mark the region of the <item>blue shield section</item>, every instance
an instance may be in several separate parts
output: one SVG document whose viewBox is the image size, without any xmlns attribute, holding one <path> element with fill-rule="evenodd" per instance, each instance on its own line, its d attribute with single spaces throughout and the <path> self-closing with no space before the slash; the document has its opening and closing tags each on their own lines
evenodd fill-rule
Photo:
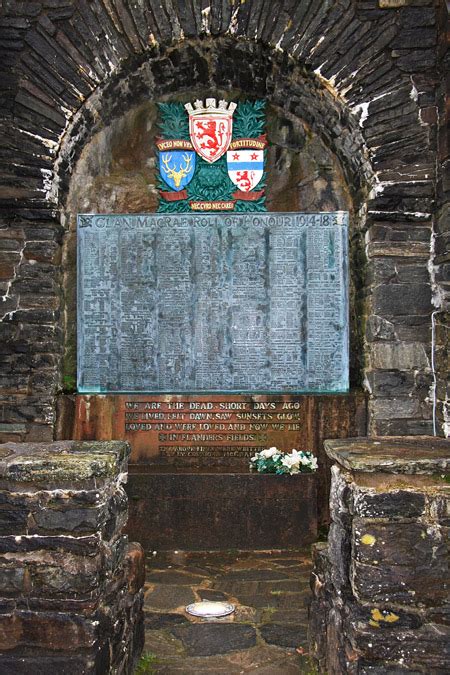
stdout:
<svg viewBox="0 0 450 675">
<path fill-rule="evenodd" d="M 159 152 L 159 165 L 161 177 L 168 186 L 173 190 L 178 192 L 184 189 L 192 179 L 194 174 L 196 162 L 196 152 L 187 150 L 174 150 Z"/>
</svg>

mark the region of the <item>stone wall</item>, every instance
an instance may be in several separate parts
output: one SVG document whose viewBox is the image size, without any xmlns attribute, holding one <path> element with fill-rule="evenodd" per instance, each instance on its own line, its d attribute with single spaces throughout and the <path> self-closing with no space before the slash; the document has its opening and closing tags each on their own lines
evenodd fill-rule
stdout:
<svg viewBox="0 0 450 675">
<path fill-rule="evenodd" d="M 142 548 L 137 544 L 129 544 L 122 531 L 127 519 L 127 499 L 122 483 L 126 475 L 129 447 L 124 442 L 59 442 L 61 443 L 5 444 L 0 446 L 0 672 L 26 675 L 45 673 L 85 674 L 130 673 L 143 646 L 143 587 L 144 564 Z"/>
<path fill-rule="evenodd" d="M 173 96 L 189 98 L 191 91 L 241 91 L 268 101 L 312 130 L 338 160 L 350 189 L 356 217 L 355 237 L 366 237 L 366 256 L 361 246 L 353 264 L 363 290 L 354 305 L 357 322 L 365 332 L 365 382 L 370 395 L 370 429 L 373 434 L 415 434 L 432 432 L 430 323 L 432 280 L 435 300 L 443 288 L 447 253 L 438 256 L 433 280 L 429 274 L 432 221 L 436 208 L 436 165 L 439 74 L 436 61 L 441 3 L 436 0 L 344 0 L 319 2 L 282 0 L 200 1 L 46 0 L 27 2 L 5 0 L 0 21 L 1 39 L 2 136 L 0 214 L 0 268 L 3 320 L 0 327 L 2 374 L 0 431 L 4 440 L 50 440 L 55 434 L 58 394 L 74 385 L 62 378 L 63 316 L 66 309 L 61 261 L 62 243 L 71 215 L 65 212 L 69 180 L 86 142 L 132 107 Z M 447 234 L 439 238 L 439 251 L 447 251 Z M 442 366 L 439 378 L 447 377 Z"/>
<path fill-rule="evenodd" d="M 435 254 L 432 272 L 436 311 L 434 316 L 436 351 L 435 365 L 437 373 L 435 423 L 438 429 L 444 429 L 445 435 L 450 436 L 450 314 L 449 310 L 450 304 L 450 145 L 449 141 L 450 115 L 448 104 L 450 92 L 450 80 L 448 76 L 450 63 L 449 36 L 449 16 L 446 3 L 442 3 L 441 10 L 438 54 L 440 85 L 438 89 L 438 150 L 437 173 L 437 207 L 432 248 Z"/>
<path fill-rule="evenodd" d="M 314 568 L 312 576 L 313 599 L 310 610 L 310 648 L 321 672 L 329 674 L 388 675 L 409 672 L 439 675 L 447 673 L 450 659 L 449 594 L 449 535 L 450 489 L 448 472 L 450 465 L 450 442 L 440 439 L 396 437 L 383 440 L 351 439 L 344 441 L 325 441 L 327 453 L 336 463 L 332 470 L 330 506 L 332 522 L 327 543 L 314 546 Z"/>
</svg>

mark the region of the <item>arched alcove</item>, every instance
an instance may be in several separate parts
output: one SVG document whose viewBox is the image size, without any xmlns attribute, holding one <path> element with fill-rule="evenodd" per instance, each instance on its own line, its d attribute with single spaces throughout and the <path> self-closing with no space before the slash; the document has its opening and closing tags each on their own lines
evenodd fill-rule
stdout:
<svg viewBox="0 0 450 675">
<path fill-rule="evenodd" d="M 63 254 L 64 319 L 65 353 L 62 368 L 62 378 L 66 391 L 60 398 L 58 432 L 62 437 L 73 435 L 73 425 L 66 415 L 68 396 L 75 382 L 76 366 L 76 213 L 139 213 L 157 211 L 158 197 L 155 183 L 157 102 L 176 101 L 186 102 L 211 96 L 238 101 L 261 98 L 267 101 L 268 159 L 267 207 L 269 211 L 319 211 L 344 210 L 350 212 L 351 290 L 351 386 L 360 388 L 363 378 L 363 346 L 365 262 L 364 242 L 365 206 L 374 179 L 358 124 L 340 99 L 327 89 L 317 76 L 284 55 L 262 45 L 224 38 L 182 43 L 125 63 L 116 77 L 96 92 L 80 110 L 65 137 L 57 164 L 57 188 L 65 230 Z M 356 423 L 355 401 L 338 401 L 332 414 L 334 427 L 327 434 L 341 435 L 357 428 L 364 433 L 365 425 Z M 312 410 L 307 428 L 320 428 L 320 438 L 326 425 Z M 98 410 L 105 435 L 109 434 L 107 417 L 117 417 L 117 411 L 109 410 L 108 415 Z M 325 469 L 322 475 L 321 506 L 325 504 L 327 475 Z M 338 419 L 341 414 L 345 420 L 339 429 Z M 221 67 L 228 62 L 230 70 Z"/>
<path fill-rule="evenodd" d="M 155 144 L 158 101 L 177 100 L 184 102 L 212 95 L 238 101 L 250 97 L 267 99 L 268 167 L 267 207 L 269 211 L 307 211 L 348 210 L 351 217 L 350 243 L 351 265 L 351 340 L 350 357 L 352 386 L 360 386 L 363 378 L 363 297 L 365 272 L 364 237 L 364 206 L 370 187 L 371 172 L 363 142 L 357 125 L 341 101 L 331 94 L 316 77 L 287 57 L 262 46 L 228 39 L 179 44 L 155 55 L 125 64 L 121 73 L 80 110 L 71 130 L 66 136 L 59 158 L 59 197 L 64 207 L 63 217 L 67 231 L 64 260 L 66 310 L 65 315 L 65 354 L 63 380 L 67 387 L 74 383 L 76 356 L 75 323 L 75 219 L 78 212 L 127 213 L 156 211 L 159 196 L 155 186 Z M 171 63 L 173 78 L 160 78 L 161 60 L 168 72 Z M 229 63 L 232 75 L 219 65 Z M 246 72 L 245 65 L 239 68 L 238 63 L 251 65 L 251 72 Z M 186 71 L 192 74 L 188 85 L 185 76 Z M 260 76 L 256 79 L 252 75 L 256 70 Z"/>
<path fill-rule="evenodd" d="M 78 501 L 68 482 L 70 465 L 60 443 L 50 457 L 48 441 L 71 435 L 74 393 L 76 239 L 74 227 L 76 211 L 151 211 L 155 209 L 153 138 L 157 102 L 209 97 L 266 99 L 270 135 L 268 209 L 346 208 L 350 211 L 352 383 L 364 387 L 365 395 L 331 396 L 335 408 L 317 403 L 321 396 L 305 397 L 305 436 L 316 441 L 311 447 L 319 456 L 320 471 L 307 477 L 312 492 L 285 483 L 289 516 L 302 500 L 306 510 L 295 520 L 312 538 L 316 486 L 323 504 L 319 518 L 325 522 L 329 467 L 323 453 L 322 439 L 356 435 L 403 436 L 449 432 L 447 370 L 448 232 L 444 170 L 446 160 L 443 99 L 445 63 L 443 5 L 433 0 L 322 0 L 207 0 L 79 0 L 30 2 L 4 1 L 1 18 L 2 124 L 0 213 L 1 377 L 0 441 L 42 441 L 43 462 L 24 445 L 26 480 L 33 476 L 43 485 L 42 465 L 56 464 L 65 483 L 55 498 L 66 513 L 61 521 L 55 508 L 57 534 L 62 521 L 73 534 L 84 533 L 77 513 L 71 517 L 61 496 Z M 327 547 L 336 560 L 319 550 L 316 570 L 321 588 L 315 626 L 341 626 L 336 644 L 328 640 L 332 663 L 378 669 L 385 655 L 396 666 L 398 641 L 384 640 L 380 654 L 367 650 L 367 622 L 352 623 L 359 600 L 345 589 L 371 588 L 370 565 L 342 560 L 374 536 L 361 537 L 361 526 L 351 532 L 339 504 Z M 234 525 L 247 506 L 241 482 L 227 492 L 220 487 L 212 496 L 201 480 L 190 493 L 181 471 L 177 485 L 167 480 L 169 497 L 149 493 L 146 472 L 141 472 L 141 492 L 130 493 L 131 522 L 142 523 L 153 551 L 155 537 L 149 526 L 164 530 L 146 505 L 171 504 L 166 545 L 174 547 L 173 524 L 189 533 L 174 494 L 184 495 L 207 520 L 195 519 L 195 547 L 206 531 L 219 536 L 228 526 L 238 532 L 246 545 L 245 529 Z M 95 499 L 107 489 L 113 501 L 102 508 L 100 544 L 119 541 L 110 529 L 121 524 L 121 473 L 111 488 L 96 479 L 100 461 L 112 476 L 108 458 L 101 459 L 94 442 L 88 469 L 94 477 Z M 402 652 L 398 667 L 423 667 L 427 657 L 427 621 L 434 618 L 427 600 L 410 665 Z M 274 492 L 262 509 L 260 488 L 255 493 L 252 527 L 258 520 L 269 537 L 284 518 L 273 517 Z M 432 445 L 429 437 L 397 444 L 400 470 L 412 472 L 417 450 Z M 367 466 L 357 461 L 353 469 L 374 470 L 374 454 L 388 455 L 393 440 L 370 440 Z M 430 546 L 440 575 L 438 506 L 431 510 Z M 45 516 L 34 498 L 24 532 L 53 524 Z M 401 523 L 397 489 L 403 480 L 393 482 L 394 523 L 379 523 L 389 550 L 389 530 Z M 87 613 L 80 621 L 102 632 L 100 643 L 87 634 L 86 648 L 95 651 L 106 637 L 103 620 L 93 622 Z M 384 481 L 364 475 L 355 493 L 367 492 L 367 504 Z M 95 421 L 108 438 L 116 409 L 112 407 Z M 339 587 L 336 598 L 323 602 L 329 579 L 320 577 L 325 567 Z M 333 493 L 334 506 L 348 494 L 340 477 Z M 86 407 L 93 421 L 100 410 L 99 397 L 92 396 Z M 75 442 L 73 457 L 77 480 L 84 480 L 78 459 L 80 447 Z M 127 644 L 122 620 L 113 622 L 121 631 L 118 649 L 122 654 Z M 102 648 L 96 663 L 103 667 L 115 650 Z M 6 455 L 10 478 L 17 478 L 18 464 Z M 33 555 L 26 593 L 36 585 Z M 126 564 L 136 580 L 139 555 Z M 54 610 L 65 593 L 52 587 Z M 106 575 L 114 568 L 126 580 L 113 554 Z M 341 446 L 344 475 L 348 472 L 348 451 Z M 64 658 L 50 656 L 45 645 L 44 661 L 62 663 Z M 419 526 L 427 515 L 419 514 L 424 495 L 417 495 Z M 405 534 L 405 570 L 412 554 Z M 66 658 L 76 663 L 83 657 L 79 648 Z M 392 587 L 381 601 L 395 600 L 397 589 Z M 407 469 L 403 448 L 414 448 Z M 12 663 L 20 644 L 4 657 Z M 125 448 L 118 450 L 122 473 Z M 392 545 L 394 564 L 399 560 L 398 550 Z M 134 609 L 126 602 L 127 621 Z M 297 545 L 296 533 L 285 545 Z M 416 566 L 412 565 L 412 581 L 417 581 Z M 101 587 L 95 618 L 105 589 Z"/>
<path fill-rule="evenodd" d="M 338 160 L 356 213 L 366 213 L 365 248 L 358 244 L 353 270 L 366 275 L 366 311 L 364 359 L 372 433 L 423 433 L 431 430 L 430 385 L 430 281 L 428 270 L 436 147 L 432 113 L 432 47 L 423 47 L 424 60 L 417 60 L 408 28 L 419 18 L 430 34 L 435 30 L 434 12 L 405 7 L 395 10 L 364 6 L 357 2 L 283 5 L 278 13 L 262 3 L 210 3 L 207 13 L 193 5 L 146 2 L 145 6 L 112 2 L 81 3 L 75 0 L 62 9 L 44 5 L 23 6 L 17 26 L 17 50 L 3 64 L 8 70 L 8 87 L 12 94 L 6 113 L 12 124 L 5 146 L 9 190 L 3 201 L 5 224 L 13 227 L 16 246 L 4 271 L 4 335 L 11 358 L 4 405 L 5 438 L 50 439 L 55 429 L 56 394 L 66 386 L 61 379 L 61 248 L 71 173 L 88 141 L 132 108 L 192 91 L 238 93 L 267 99 L 287 119 L 300 119 Z M 30 355 L 23 370 L 17 370 L 18 349 Z M 6 19 L 15 21 L 15 6 L 7 5 Z M 354 235 L 361 237 L 360 217 Z"/>
</svg>

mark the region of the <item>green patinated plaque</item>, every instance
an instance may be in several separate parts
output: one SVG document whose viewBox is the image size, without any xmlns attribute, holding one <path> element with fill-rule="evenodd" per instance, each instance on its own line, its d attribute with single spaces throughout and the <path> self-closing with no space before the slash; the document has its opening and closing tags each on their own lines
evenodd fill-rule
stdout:
<svg viewBox="0 0 450 675">
<path fill-rule="evenodd" d="M 348 390 L 347 212 L 325 213 L 191 214 L 79 215 L 78 222 L 78 386 L 79 392 L 342 392 Z"/>
</svg>

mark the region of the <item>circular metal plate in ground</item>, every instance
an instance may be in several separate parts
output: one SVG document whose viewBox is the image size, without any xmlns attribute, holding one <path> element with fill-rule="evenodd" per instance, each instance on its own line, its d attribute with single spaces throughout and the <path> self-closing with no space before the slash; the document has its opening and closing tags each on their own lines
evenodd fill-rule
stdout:
<svg viewBox="0 0 450 675">
<path fill-rule="evenodd" d="M 227 616 L 235 611 L 235 607 L 233 604 L 219 601 L 201 601 L 188 605 L 186 608 L 186 612 L 194 616 L 206 618 L 213 618 Z"/>
</svg>

